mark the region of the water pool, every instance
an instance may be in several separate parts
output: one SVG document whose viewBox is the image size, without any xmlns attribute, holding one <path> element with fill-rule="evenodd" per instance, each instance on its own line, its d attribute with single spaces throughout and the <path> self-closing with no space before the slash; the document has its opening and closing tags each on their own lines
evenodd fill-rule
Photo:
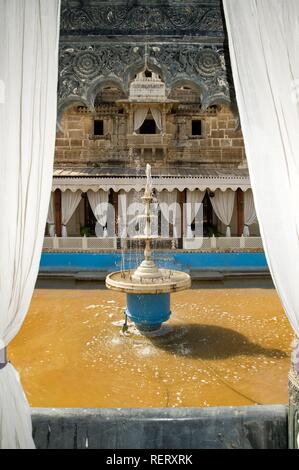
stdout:
<svg viewBox="0 0 299 470">
<path fill-rule="evenodd" d="M 225 253 L 219 252 L 208 253 L 200 252 L 155 252 L 153 256 L 157 265 L 172 269 L 180 269 L 185 271 L 189 271 L 193 269 L 218 270 L 267 270 L 267 264 L 265 256 L 263 252 L 229 252 Z M 100 269 L 110 271 L 120 270 L 122 258 L 121 253 L 56 253 L 43 253 L 41 258 L 40 271 L 72 271 L 95 270 Z M 125 268 L 137 267 L 143 257 L 142 252 L 138 253 L 126 254 L 124 258 L 125 262 Z"/>
<path fill-rule="evenodd" d="M 274 289 L 217 289 L 194 289 L 172 295 L 172 316 L 169 324 L 170 330 L 166 336 L 147 338 L 138 335 L 133 331 L 127 338 L 121 335 L 121 325 L 125 303 L 125 295 L 100 288 L 96 289 L 37 289 L 34 294 L 29 313 L 22 329 L 9 348 L 10 359 L 18 369 L 31 406 L 42 407 L 196 407 L 205 406 L 287 403 L 287 376 L 290 363 L 292 332 Z"/>
</svg>

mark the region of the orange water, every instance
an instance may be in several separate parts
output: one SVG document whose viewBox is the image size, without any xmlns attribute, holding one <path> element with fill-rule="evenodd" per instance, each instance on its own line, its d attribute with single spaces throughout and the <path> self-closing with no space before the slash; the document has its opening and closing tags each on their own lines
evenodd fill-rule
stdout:
<svg viewBox="0 0 299 470">
<path fill-rule="evenodd" d="M 170 331 L 164 337 L 144 338 L 133 331 L 127 336 L 122 336 L 119 323 L 123 318 L 125 296 L 105 289 L 91 290 L 71 290 L 39 289 L 35 291 L 28 316 L 20 333 L 9 348 L 10 359 L 18 369 L 31 406 L 40 407 L 185 407 L 287 403 L 287 377 L 290 361 L 291 330 L 274 289 L 196 289 L 172 295 L 172 306 L 173 314 L 169 323 Z"/>
</svg>

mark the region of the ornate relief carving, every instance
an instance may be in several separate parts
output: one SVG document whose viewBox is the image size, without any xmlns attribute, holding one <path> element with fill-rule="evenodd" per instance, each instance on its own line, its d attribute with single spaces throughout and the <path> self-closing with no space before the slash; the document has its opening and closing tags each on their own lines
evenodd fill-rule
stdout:
<svg viewBox="0 0 299 470">
<path fill-rule="evenodd" d="M 90 46 L 81 45 L 71 48 L 62 45 L 60 51 L 60 66 L 59 97 L 60 101 L 72 95 L 86 98 L 90 86 L 94 79 L 115 77 L 122 82 L 126 82 L 126 78 L 133 78 L 134 67 L 141 66 L 144 61 L 145 46 L 133 46 L 129 44 L 115 44 L 111 45 L 95 44 Z M 229 101 L 232 90 L 226 69 L 223 50 L 215 46 L 211 47 L 193 44 L 151 44 L 149 48 L 149 61 L 161 71 L 168 90 L 176 80 L 191 80 L 204 88 L 207 95 L 212 96 L 219 96 Z M 132 76 L 128 77 L 128 68 L 133 69 Z"/>
<path fill-rule="evenodd" d="M 197 55 L 194 62 L 195 66 L 200 74 L 210 77 L 211 75 L 215 75 L 216 72 L 221 69 L 221 61 L 219 53 L 211 49 L 201 49 Z"/>
<path fill-rule="evenodd" d="M 81 45 L 74 48 L 61 46 L 60 51 L 60 72 L 58 92 L 59 100 L 66 99 L 68 96 L 73 95 L 85 97 L 90 84 L 95 78 L 116 77 L 123 81 L 125 70 L 130 64 L 142 60 L 145 50 L 128 45 L 98 46 L 87 46 Z"/>
<path fill-rule="evenodd" d="M 185 5 L 179 6 L 170 6 L 162 5 L 159 7 L 134 5 L 132 6 L 125 5 L 111 6 L 86 6 L 67 8 L 63 6 L 61 17 L 61 30 L 62 34 L 69 34 L 76 35 L 84 33 L 102 34 L 117 33 L 142 34 L 158 34 L 156 33 L 168 34 L 177 33 L 177 30 L 182 31 L 188 30 L 188 34 L 200 35 L 204 32 L 219 36 L 223 36 L 223 22 L 219 4 L 207 5 L 208 4 L 187 5 L 184 1 Z"/>
<path fill-rule="evenodd" d="M 225 63 L 224 52 L 221 48 L 190 44 L 191 45 L 183 45 L 165 44 L 167 45 L 151 46 L 150 51 L 150 57 L 153 62 L 162 69 L 166 82 L 168 86 L 178 79 L 184 79 L 193 81 L 200 86 L 204 86 L 209 96 L 221 96 L 229 102 L 232 91 L 231 81 L 228 76 Z"/>
</svg>

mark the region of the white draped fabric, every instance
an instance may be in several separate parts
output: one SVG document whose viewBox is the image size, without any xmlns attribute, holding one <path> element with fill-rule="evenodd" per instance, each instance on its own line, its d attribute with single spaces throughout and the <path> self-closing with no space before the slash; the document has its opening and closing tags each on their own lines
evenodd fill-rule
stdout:
<svg viewBox="0 0 299 470">
<path fill-rule="evenodd" d="M 245 237 L 249 237 L 250 233 L 249 226 L 257 222 L 257 220 L 254 202 L 252 190 L 248 189 L 244 194 L 244 227 L 243 234 Z"/>
<path fill-rule="evenodd" d="M 126 238 L 127 232 L 127 196 L 124 190 L 121 190 L 118 195 L 118 236 L 121 238 Z"/>
<path fill-rule="evenodd" d="M 47 221 L 50 238 L 55 236 L 55 230 L 54 211 L 54 196 L 53 191 L 51 194 L 48 212 Z"/>
<path fill-rule="evenodd" d="M 134 132 L 135 132 L 140 129 L 147 117 L 149 111 L 150 111 L 158 129 L 162 132 L 162 114 L 160 109 L 155 107 L 139 107 L 141 108 L 137 108 L 134 112 Z"/>
<path fill-rule="evenodd" d="M 187 238 L 192 238 L 194 235 L 191 229 L 191 226 L 199 211 L 203 200 L 205 195 L 205 191 L 195 190 L 193 191 L 187 190 L 186 199 L 186 222 L 187 226 L 186 235 Z"/>
<path fill-rule="evenodd" d="M 79 204 L 81 200 L 81 191 L 72 192 L 71 190 L 67 190 L 61 193 L 61 208 L 62 230 L 62 237 L 67 237 L 67 229 L 66 225 L 67 225 Z"/>
<path fill-rule="evenodd" d="M 150 111 L 156 124 L 157 128 L 161 131 L 162 131 L 162 114 L 160 108 L 150 107 Z"/>
<path fill-rule="evenodd" d="M 161 235 L 164 237 L 169 237 L 169 223 L 173 224 L 174 228 L 173 234 L 174 238 L 179 238 L 180 234 L 180 227 L 179 218 L 180 208 L 177 202 L 177 192 L 176 190 L 169 192 L 165 190 L 158 193 L 158 200 L 159 206 L 161 213 L 167 224 L 162 223 L 161 230 Z"/>
<path fill-rule="evenodd" d="M 213 197 L 210 197 L 210 199 L 213 209 L 217 216 L 224 225 L 226 225 L 226 236 L 229 237 L 231 236 L 231 232 L 230 225 L 232 217 L 234 207 L 235 193 L 234 191 L 229 189 L 225 191 L 222 191 L 218 189 L 215 192 Z"/>
<path fill-rule="evenodd" d="M 140 128 L 144 122 L 147 116 L 149 108 L 147 107 L 139 107 L 141 108 L 137 108 L 134 112 L 134 132 L 135 132 L 140 129 Z"/>
<path fill-rule="evenodd" d="M 252 188 L 264 247 L 269 267 L 276 287 L 293 328 L 299 337 L 299 242 L 298 237 L 299 203 L 299 60 L 298 52 L 299 36 L 299 0 L 224 0 L 225 14 L 229 38 L 229 47 L 237 100 L 245 143 Z"/>
<path fill-rule="evenodd" d="M 0 103 L 0 180 L 1 184 L 0 207 L 2 228 L 0 232 L 0 257 L 1 261 L 0 278 L 0 350 L 7 346 L 19 331 L 27 312 L 37 277 L 49 202 L 52 180 L 56 124 L 59 22 L 60 6 L 59 0 L 0 0 L 0 81 L 3 94 Z M 32 436 L 30 409 L 20 383 L 18 374 L 12 365 L 9 363 L 0 369 L 0 448 L 35 448 Z"/>
<path fill-rule="evenodd" d="M 87 193 L 88 199 L 93 213 L 98 223 L 103 227 L 105 227 L 107 223 L 108 212 L 108 208 L 109 192 L 100 189 L 95 192 L 90 189 Z"/>
<path fill-rule="evenodd" d="M 144 229 L 144 221 L 139 216 L 144 213 L 144 205 L 141 199 L 143 192 L 140 193 L 135 190 L 131 190 L 130 192 L 126 193 L 126 214 L 127 218 L 126 222 L 127 226 L 127 232 L 128 236 L 134 236 L 143 233 Z"/>
</svg>

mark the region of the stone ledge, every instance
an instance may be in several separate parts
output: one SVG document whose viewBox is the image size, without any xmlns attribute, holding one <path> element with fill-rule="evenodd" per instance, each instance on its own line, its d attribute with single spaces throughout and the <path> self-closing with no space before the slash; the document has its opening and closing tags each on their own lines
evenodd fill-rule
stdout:
<svg viewBox="0 0 299 470">
<path fill-rule="evenodd" d="M 70 449 L 77 448 L 104 449 L 256 449 L 286 449 L 288 444 L 287 437 L 287 406 L 282 405 L 265 406 L 239 407 L 138 409 L 32 409 L 33 429 L 33 436 L 38 449 Z"/>
</svg>

